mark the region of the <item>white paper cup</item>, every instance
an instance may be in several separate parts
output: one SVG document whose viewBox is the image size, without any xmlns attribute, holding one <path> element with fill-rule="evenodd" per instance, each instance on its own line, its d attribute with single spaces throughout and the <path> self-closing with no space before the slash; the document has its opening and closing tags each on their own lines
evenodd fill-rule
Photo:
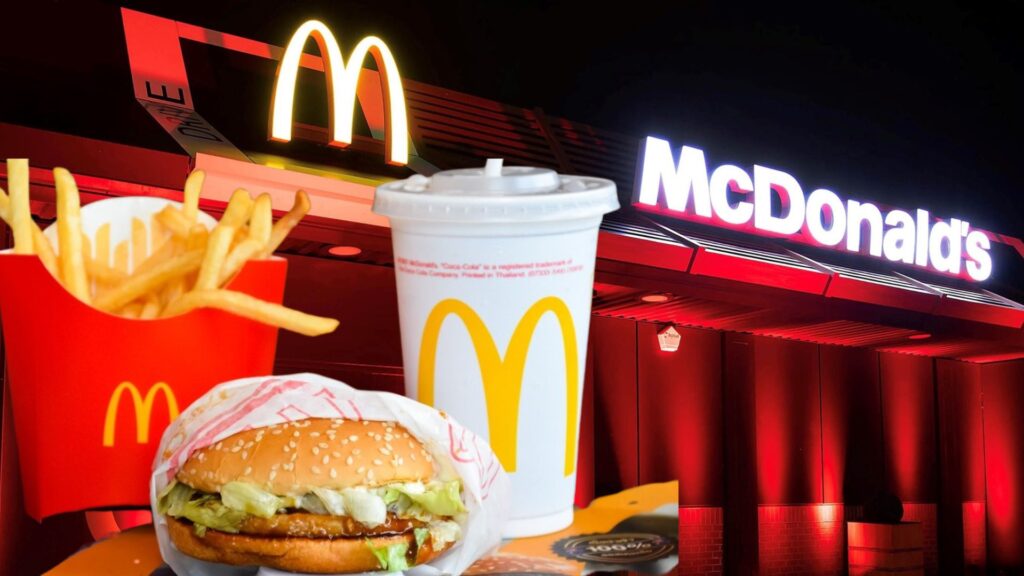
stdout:
<svg viewBox="0 0 1024 576">
<path fill-rule="evenodd" d="M 512 479 L 512 508 L 503 535 L 510 538 L 557 532 L 572 523 L 579 427 L 598 229 L 603 215 L 618 208 L 614 182 L 595 178 L 561 176 L 548 169 L 501 166 L 501 161 L 488 161 L 487 168 L 446 171 L 429 178 L 418 176 L 378 187 L 373 210 L 391 219 L 407 396 L 446 411 L 489 442 Z"/>
</svg>

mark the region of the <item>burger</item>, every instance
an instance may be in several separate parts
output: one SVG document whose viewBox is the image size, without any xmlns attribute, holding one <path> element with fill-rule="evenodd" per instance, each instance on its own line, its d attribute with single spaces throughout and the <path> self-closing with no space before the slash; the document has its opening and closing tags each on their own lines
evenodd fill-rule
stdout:
<svg viewBox="0 0 1024 576">
<path fill-rule="evenodd" d="M 234 565 L 260 565 L 293 572 L 334 573 L 401 570 L 430 561 L 443 553 L 462 537 L 459 522 L 466 514 L 460 479 L 447 477 L 425 446 L 396 422 L 311 418 L 242 431 L 191 453 L 168 486 L 158 494 L 157 512 L 166 518 L 171 543 L 184 554 L 203 560 Z"/>
</svg>

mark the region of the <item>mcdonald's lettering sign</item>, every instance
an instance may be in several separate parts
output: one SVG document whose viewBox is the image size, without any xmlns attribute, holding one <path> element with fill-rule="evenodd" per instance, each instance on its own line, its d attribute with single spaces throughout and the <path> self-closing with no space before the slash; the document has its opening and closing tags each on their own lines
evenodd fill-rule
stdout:
<svg viewBox="0 0 1024 576">
<path fill-rule="evenodd" d="M 376 62 L 384 98 L 384 112 L 387 122 L 385 137 L 386 156 L 388 164 L 407 165 L 409 151 L 407 117 L 403 88 L 397 65 L 389 49 L 381 39 L 372 36 L 364 38 L 356 45 L 346 66 L 338 43 L 326 24 L 311 19 L 300 26 L 289 41 L 277 73 L 271 110 L 270 139 L 278 141 L 290 141 L 297 76 L 305 43 L 311 36 L 317 44 L 322 58 L 328 88 L 330 145 L 341 147 L 351 144 L 357 91 L 363 62 L 369 54 Z"/>
<path fill-rule="evenodd" d="M 479 315 L 466 303 L 456 299 L 445 299 L 434 306 L 425 323 L 420 350 L 418 378 L 418 400 L 427 405 L 434 405 L 435 371 L 439 335 L 443 323 L 449 315 L 454 315 L 462 321 L 468 332 L 479 363 L 486 405 L 490 442 L 493 450 L 508 472 L 516 471 L 517 437 L 523 376 L 529 347 L 539 321 L 548 311 L 555 315 L 561 330 L 565 359 L 566 421 L 564 474 L 568 476 L 575 470 L 576 454 L 577 417 L 579 396 L 579 360 L 575 327 L 571 313 L 564 301 L 550 295 L 535 302 L 518 322 L 502 359 L 491 333 Z"/>
<path fill-rule="evenodd" d="M 114 444 L 117 414 L 120 402 L 124 392 L 128 392 L 132 400 L 136 417 L 136 439 L 139 444 L 149 443 L 149 432 L 152 409 L 157 393 L 162 392 L 166 400 L 169 420 L 173 421 L 179 415 L 179 411 L 176 398 L 173 391 L 167 383 L 161 382 L 154 385 L 149 389 L 144 397 L 133 383 L 125 381 L 116 387 L 109 400 L 105 417 L 103 433 L 103 446 L 111 448 Z"/>
</svg>

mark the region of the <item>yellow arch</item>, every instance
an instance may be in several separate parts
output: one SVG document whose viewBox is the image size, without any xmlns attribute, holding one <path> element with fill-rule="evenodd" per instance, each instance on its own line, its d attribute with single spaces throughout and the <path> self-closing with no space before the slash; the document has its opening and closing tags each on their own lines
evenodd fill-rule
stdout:
<svg viewBox="0 0 1024 576">
<path fill-rule="evenodd" d="M 319 47 L 327 80 L 329 107 L 329 131 L 331 135 L 331 146 L 346 146 L 351 144 L 357 91 L 362 64 L 368 55 L 372 55 L 377 65 L 382 86 L 386 122 L 385 141 L 387 162 L 391 164 L 403 165 L 408 163 L 408 125 L 403 86 L 396 62 L 386 44 L 379 38 L 372 36 L 366 37 L 357 44 L 346 67 L 338 43 L 329 28 L 320 21 L 310 20 L 300 26 L 289 41 L 277 73 L 271 110 L 270 133 L 271 140 L 290 141 L 297 76 L 304 45 L 311 36 Z"/>
<path fill-rule="evenodd" d="M 138 389 L 132 382 L 124 381 L 116 387 L 109 400 L 105 417 L 103 437 L 103 446 L 109 447 L 114 445 L 116 426 L 117 413 L 123 392 L 128 391 L 131 396 L 136 416 L 136 430 L 137 442 L 141 444 L 148 443 L 151 413 L 157 392 L 163 392 L 167 403 L 169 418 L 170 422 L 178 417 L 179 411 L 175 395 L 169 385 L 164 382 L 160 382 L 152 386 L 143 398 Z"/>
<path fill-rule="evenodd" d="M 456 299 L 446 299 L 434 306 L 424 326 L 421 344 L 418 377 L 418 400 L 428 405 L 434 405 L 436 356 L 440 330 L 445 319 L 451 314 L 461 319 L 469 334 L 478 359 L 484 390 L 491 446 L 507 471 L 515 472 L 517 459 L 517 437 L 522 380 L 530 344 L 537 325 L 545 313 L 552 312 L 560 324 L 565 358 L 565 382 L 567 399 L 565 460 L 564 473 L 567 477 L 575 470 L 577 421 L 579 394 L 579 361 L 575 328 L 570 310 L 560 298 L 549 296 L 536 301 L 522 317 L 514 331 L 503 360 L 491 334 L 480 316 L 466 303 Z"/>
</svg>

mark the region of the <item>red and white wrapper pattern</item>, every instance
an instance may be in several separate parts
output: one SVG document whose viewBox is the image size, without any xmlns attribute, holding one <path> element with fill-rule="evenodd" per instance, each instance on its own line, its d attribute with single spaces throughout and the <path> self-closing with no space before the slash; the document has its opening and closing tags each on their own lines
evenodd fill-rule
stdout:
<svg viewBox="0 0 1024 576">
<path fill-rule="evenodd" d="M 441 479 L 461 478 L 467 512 L 461 524 L 462 539 L 433 562 L 412 568 L 405 573 L 417 576 L 460 574 L 479 558 L 494 550 L 500 544 L 502 528 L 509 513 L 509 479 L 487 442 L 437 410 L 402 396 L 388 393 L 357 390 L 341 382 L 313 374 L 295 374 L 284 376 L 249 378 L 227 382 L 216 386 L 190 406 L 165 430 L 153 467 L 150 491 L 155 526 L 162 558 L 178 576 L 237 576 L 257 573 L 256 567 L 236 567 L 202 561 L 183 554 L 174 547 L 169 538 L 166 522 L 156 511 L 156 495 L 167 486 L 192 452 L 244 430 L 313 417 L 379 421 L 397 421 L 421 442 L 439 464 Z M 279 571 L 262 568 L 260 574 L 283 574 Z"/>
</svg>

